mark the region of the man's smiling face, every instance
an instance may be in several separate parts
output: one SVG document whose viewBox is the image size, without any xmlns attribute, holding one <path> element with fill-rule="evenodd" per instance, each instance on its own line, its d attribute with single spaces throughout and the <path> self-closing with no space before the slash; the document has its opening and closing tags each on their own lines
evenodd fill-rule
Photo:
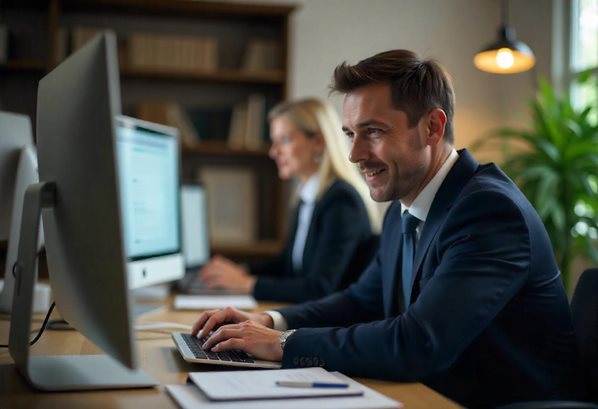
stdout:
<svg viewBox="0 0 598 409">
<path fill-rule="evenodd" d="M 352 142 L 350 160 L 358 165 L 369 187 L 371 197 L 378 202 L 400 199 L 404 203 L 410 204 L 428 181 L 431 164 L 431 151 L 427 142 L 426 115 L 421 118 L 417 125 L 409 127 L 407 114 L 392 106 L 390 85 L 386 83 L 375 83 L 362 86 L 346 94 L 343 107 L 343 130 Z"/>
</svg>

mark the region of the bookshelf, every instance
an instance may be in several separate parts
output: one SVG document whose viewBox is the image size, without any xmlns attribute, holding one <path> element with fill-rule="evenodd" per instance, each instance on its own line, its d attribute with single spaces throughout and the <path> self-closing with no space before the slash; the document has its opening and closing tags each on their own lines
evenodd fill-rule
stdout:
<svg viewBox="0 0 598 409">
<path fill-rule="evenodd" d="M 251 171 L 254 185 L 251 197 L 255 211 L 255 224 L 252 239 L 239 243 L 218 243 L 212 250 L 241 261 L 275 254 L 281 248 L 286 230 L 288 191 L 278 178 L 275 164 L 268 158 L 268 139 L 265 113 L 271 106 L 287 98 L 288 23 L 295 6 L 190 0 L 4 0 L 0 4 L 0 24 L 7 26 L 10 37 L 8 57 L 0 65 L 0 109 L 28 114 L 35 125 L 37 81 L 98 30 L 109 29 L 116 32 L 118 40 L 123 114 L 157 122 L 167 122 L 169 117 L 139 108 L 150 100 L 170 104 L 186 117 L 187 132 L 182 137 L 182 180 L 196 180 L 206 166 Z M 232 111 L 244 103 L 250 117 L 240 124 L 244 136 L 237 135 L 235 144 L 231 143 L 232 125 L 238 121 Z M 218 123 L 202 123 L 207 118 L 215 118 L 220 115 Z M 244 197 L 232 198 L 241 206 L 246 205 Z M 247 102 L 258 99 L 257 105 Z"/>
</svg>

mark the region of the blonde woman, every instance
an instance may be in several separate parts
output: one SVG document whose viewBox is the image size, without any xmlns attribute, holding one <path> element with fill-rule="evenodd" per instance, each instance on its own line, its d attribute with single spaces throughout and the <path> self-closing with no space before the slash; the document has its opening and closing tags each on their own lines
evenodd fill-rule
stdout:
<svg viewBox="0 0 598 409">
<path fill-rule="evenodd" d="M 222 288 L 253 295 L 258 299 L 298 302 L 319 298 L 333 292 L 346 285 L 347 278 L 362 270 L 371 253 L 367 252 L 367 260 L 358 260 L 363 254 L 364 243 L 371 242 L 372 226 L 378 227 L 377 209 L 369 197 L 369 191 L 357 168 L 349 162 L 346 137 L 342 134 L 340 121 L 332 106 L 320 100 L 310 98 L 279 104 L 269 112 L 271 143 L 269 155 L 276 163 L 279 177 L 284 180 L 297 179 L 298 189 L 294 198 L 295 215 L 287 243 L 282 252 L 272 261 L 250 265 L 244 268 L 218 255 L 199 271 L 198 278 L 209 288 Z"/>
</svg>

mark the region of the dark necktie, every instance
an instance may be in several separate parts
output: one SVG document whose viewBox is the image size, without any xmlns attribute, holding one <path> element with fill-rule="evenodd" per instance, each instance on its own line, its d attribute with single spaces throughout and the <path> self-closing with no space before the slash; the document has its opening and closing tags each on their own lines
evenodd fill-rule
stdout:
<svg viewBox="0 0 598 409">
<path fill-rule="evenodd" d="M 406 310 L 410 303 L 411 285 L 413 272 L 413 265 L 415 252 L 416 232 L 416 228 L 420 221 L 420 220 L 406 211 L 402 217 L 402 279 L 403 295 L 405 308 Z"/>
</svg>

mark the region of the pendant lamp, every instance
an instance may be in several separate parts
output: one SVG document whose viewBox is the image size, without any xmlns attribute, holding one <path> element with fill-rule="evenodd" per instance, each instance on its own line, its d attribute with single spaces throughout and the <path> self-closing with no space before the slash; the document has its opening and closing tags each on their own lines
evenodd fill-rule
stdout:
<svg viewBox="0 0 598 409">
<path fill-rule="evenodd" d="M 516 39 L 516 35 L 514 29 L 508 25 L 508 8 L 507 0 L 501 0 L 502 24 L 498 31 L 498 39 L 477 53 L 474 58 L 474 65 L 480 70 L 492 73 L 503 74 L 509 74 L 527 71 L 535 65 L 535 56 L 531 49 L 524 43 Z"/>
</svg>

